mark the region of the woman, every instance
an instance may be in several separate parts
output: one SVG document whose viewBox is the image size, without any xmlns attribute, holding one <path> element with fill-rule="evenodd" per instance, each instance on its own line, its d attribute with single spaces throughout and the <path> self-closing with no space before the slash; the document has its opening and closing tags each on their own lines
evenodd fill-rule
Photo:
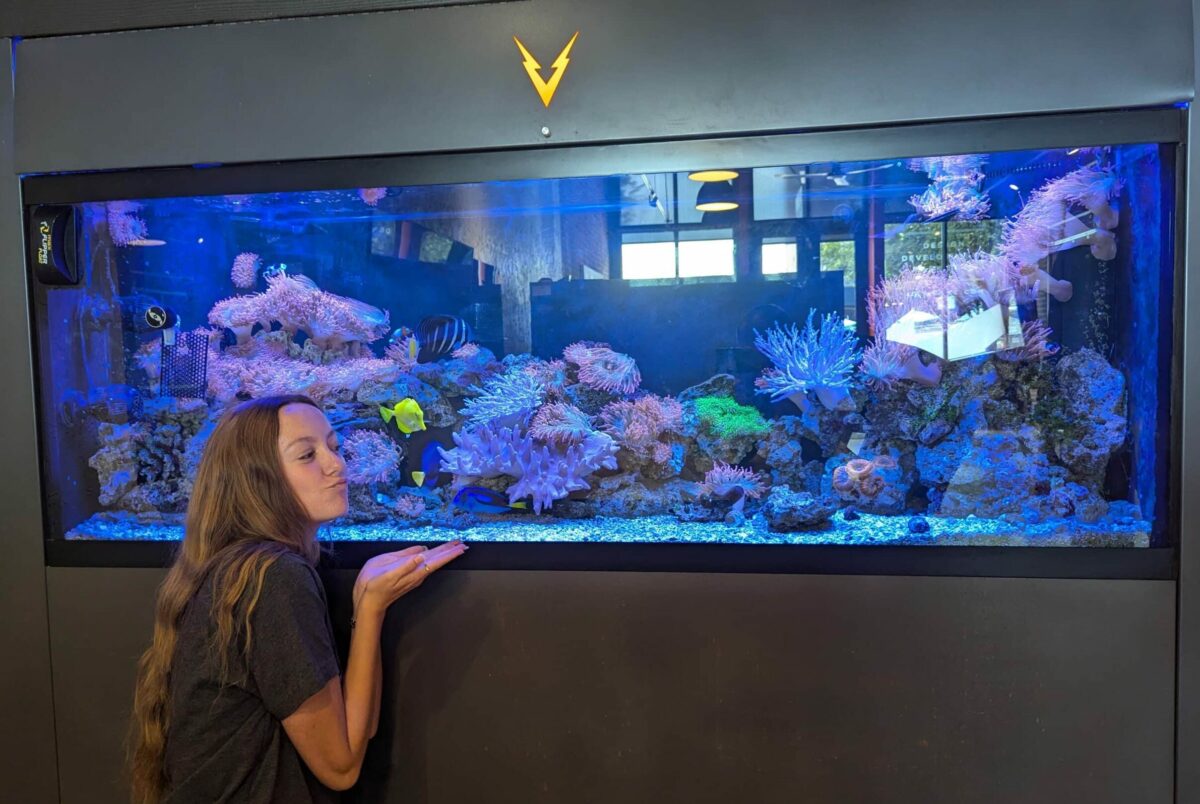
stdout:
<svg viewBox="0 0 1200 804">
<path fill-rule="evenodd" d="M 220 421 L 205 448 L 192 491 L 181 550 L 159 591 L 152 645 L 141 658 L 134 703 L 132 772 L 135 800 L 153 802 L 277 801 L 296 802 L 327 800 L 356 782 L 368 741 L 377 729 L 381 689 L 380 631 L 387 607 L 468 548 L 458 540 L 427 550 L 419 546 L 371 558 L 359 573 L 353 591 L 352 638 L 344 675 L 339 672 L 323 589 L 315 572 L 318 526 L 347 512 L 347 490 L 337 437 L 320 408 L 305 396 L 280 396 L 243 402 Z"/>
</svg>

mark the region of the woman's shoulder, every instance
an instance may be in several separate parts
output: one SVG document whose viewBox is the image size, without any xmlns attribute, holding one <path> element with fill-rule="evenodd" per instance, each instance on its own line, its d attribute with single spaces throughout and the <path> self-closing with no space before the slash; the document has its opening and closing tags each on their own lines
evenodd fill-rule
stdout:
<svg viewBox="0 0 1200 804">
<path fill-rule="evenodd" d="M 261 596 L 279 597 L 287 599 L 316 592 L 319 596 L 324 597 L 319 575 L 305 557 L 292 550 L 282 550 L 267 566 L 262 577 L 262 587 Z"/>
</svg>

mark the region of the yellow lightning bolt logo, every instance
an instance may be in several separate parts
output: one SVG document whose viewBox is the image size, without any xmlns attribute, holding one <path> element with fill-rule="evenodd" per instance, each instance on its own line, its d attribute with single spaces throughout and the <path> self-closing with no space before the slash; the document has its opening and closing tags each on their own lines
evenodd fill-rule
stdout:
<svg viewBox="0 0 1200 804">
<path fill-rule="evenodd" d="M 544 105 L 548 108 L 569 63 L 568 55 L 579 34 L 578 30 L 560 53 L 552 65 L 553 70 L 548 81 L 543 79 L 540 72 L 541 66 L 519 39 L 515 35 L 513 38 L 523 57 L 523 65 L 533 85 Z"/>
</svg>

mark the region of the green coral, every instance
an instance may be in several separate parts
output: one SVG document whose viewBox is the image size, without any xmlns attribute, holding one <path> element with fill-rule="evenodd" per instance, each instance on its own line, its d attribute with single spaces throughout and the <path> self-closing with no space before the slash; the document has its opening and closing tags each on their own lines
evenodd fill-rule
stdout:
<svg viewBox="0 0 1200 804">
<path fill-rule="evenodd" d="M 730 439 L 742 436 L 764 437 L 770 430 L 769 425 L 756 408 L 739 404 L 731 398 L 720 396 L 707 396 L 697 398 L 694 402 L 697 417 L 704 427 L 721 439 Z"/>
</svg>

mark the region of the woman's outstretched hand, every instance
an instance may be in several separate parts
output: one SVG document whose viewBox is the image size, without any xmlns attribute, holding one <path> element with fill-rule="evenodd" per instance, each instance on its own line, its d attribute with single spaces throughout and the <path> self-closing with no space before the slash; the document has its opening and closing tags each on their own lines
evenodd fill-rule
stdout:
<svg viewBox="0 0 1200 804">
<path fill-rule="evenodd" d="M 429 575 L 465 552 L 469 548 L 460 540 L 454 540 L 430 549 L 420 546 L 411 547 L 404 550 L 381 554 L 370 559 L 365 563 L 356 580 L 353 591 L 355 616 L 375 615 L 382 616 L 393 602 L 422 584 Z"/>
</svg>

